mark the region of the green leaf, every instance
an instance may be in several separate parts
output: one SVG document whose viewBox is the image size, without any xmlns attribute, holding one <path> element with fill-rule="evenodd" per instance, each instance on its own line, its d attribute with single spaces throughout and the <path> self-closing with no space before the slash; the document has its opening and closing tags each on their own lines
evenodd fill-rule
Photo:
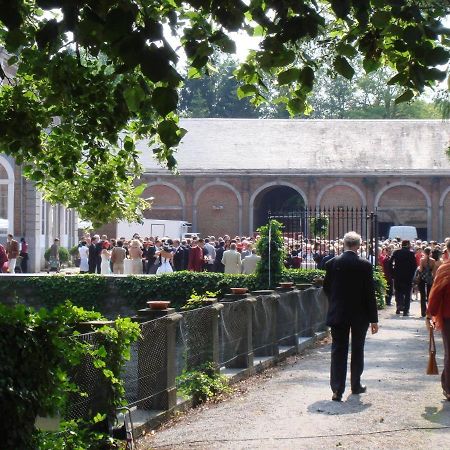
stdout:
<svg viewBox="0 0 450 450">
<path fill-rule="evenodd" d="M 414 96 L 414 92 L 410 89 L 409 89 L 395 99 L 395 104 L 397 104 L 410 101 Z"/>
<path fill-rule="evenodd" d="M 176 110 L 178 103 L 179 98 L 178 94 L 176 90 L 168 87 L 159 87 L 154 90 L 152 97 L 152 104 L 159 114 L 165 116 L 172 111 Z"/>
<path fill-rule="evenodd" d="M 378 69 L 381 65 L 381 61 L 378 59 L 368 58 L 366 57 L 363 61 L 363 67 L 366 73 L 369 73 L 374 71 Z"/>
<path fill-rule="evenodd" d="M 297 68 L 290 68 L 278 74 L 277 80 L 279 85 L 284 85 L 292 83 L 296 81 L 298 81 L 298 79 L 300 75 L 300 70 Z"/>
<path fill-rule="evenodd" d="M 290 115 L 293 116 L 302 114 L 305 111 L 306 105 L 304 100 L 299 98 L 294 98 L 289 101 L 287 105 L 287 109 Z"/>
<path fill-rule="evenodd" d="M 237 89 L 237 95 L 239 99 L 241 99 L 248 96 L 252 96 L 258 93 L 258 90 L 256 86 L 250 84 L 246 84 L 241 86 Z"/>
<path fill-rule="evenodd" d="M 302 91 L 307 92 L 311 92 L 313 89 L 315 77 L 315 73 L 312 67 L 308 66 L 306 66 L 302 68 L 300 75 L 299 80 L 302 85 Z"/>
<path fill-rule="evenodd" d="M 343 56 L 345 56 L 351 58 L 355 57 L 357 55 L 357 51 L 352 45 L 342 42 L 340 43 L 339 43 L 336 49 L 339 54 Z"/>
<path fill-rule="evenodd" d="M 126 88 L 123 94 L 129 110 L 133 112 L 139 112 L 141 102 L 145 99 L 145 93 L 140 85 L 134 85 Z"/>
<path fill-rule="evenodd" d="M 178 145 L 179 141 L 181 140 L 181 136 L 179 132 L 179 128 L 175 121 L 166 119 L 159 124 L 157 128 L 158 135 L 163 143 L 168 147 L 172 147 Z"/>
<path fill-rule="evenodd" d="M 388 11 L 377 11 L 372 15 L 371 20 L 371 22 L 374 26 L 378 28 L 383 29 L 388 25 L 392 17 L 390 12 Z"/>
<path fill-rule="evenodd" d="M 345 19 L 348 15 L 350 13 L 351 1 L 349 0 L 331 0 L 331 6 L 334 12 L 338 18 Z"/>
<path fill-rule="evenodd" d="M 338 73 L 343 76 L 347 79 L 351 80 L 354 76 L 355 72 L 353 68 L 349 63 L 346 58 L 345 58 L 341 56 L 337 56 L 334 61 L 333 66 L 337 73 Z"/>
</svg>

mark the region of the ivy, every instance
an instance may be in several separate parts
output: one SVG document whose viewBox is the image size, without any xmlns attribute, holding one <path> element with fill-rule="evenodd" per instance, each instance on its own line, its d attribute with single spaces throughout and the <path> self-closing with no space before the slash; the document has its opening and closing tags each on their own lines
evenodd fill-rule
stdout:
<svg viewBox="0 0 450 450">
<path fill-rule="evenodd" d="M 281 280 L 284 268 L 283 266 L 284 254 L 284 242 L 282 232 L 282 224 L 275 220 L 270 220 L 268 224 L 261 227 L 257 230 L 260 236 L 256 244 L 258 252 L 262 259 L 257 263 L 256 276 L 261 281 L 265 288 L 274 288 Z"/>
<path fill-rule="evenodd" d="M 128 319 L 117 319 L 112 327 L 103 327 L 98 331 L 103 338 L 104 345 L 96 349 L 74 337 L 77 324 L 83 321 L 104 319 L 99 313 L 84 310 L 66 302 L 51 310 L 43 308 L 37 311 L 22 305 L 11 307 L 0 304 L 0 357 L 2 361 L 0 368 L 0 410 L 5 412 L 0 423 L 3 448 L 19 449 L 26 448 L 104 448 L 109 438 L 93 431 L 93 426 L 97 423 L 114 417 L 115 408 L 123 403 L 124 392 L 120 374 L 125 360 L 129 358 L 129 346 L 139 337 L 139 326 Z M 63 417 L 69 405 L 70 394 L 84 394 L 69 375 L 85 357 L 91 357 L 94 367 L 101 369 L 108 395 L 106 409 L 83 421 L 63 422 L 60 433 L 68 433 L 68 441 L 79 433 L 76 446 L 71 447 L 53 446 L 49 444 L 58 440 L 60 436 L 44 436 L 35 429 L 35 420 L 37 415 L 52 416 L 59 414 Z M 82 442 L 82 435 L 88 436 L 90 441 Z M 97 446 L 93 445 L 92 439 L 97 442 Z"/>
<path fill-rule="evenodd" d="M 192 398 L 193 405 L 196 406 L 220 395 L 231 392 L 227 377 L 219 374 L 218 368 L 213 362 L 208 362 L 193 370 L 183 370 L 181 375 L 176 379 L 177 391 L 186 399 Z"/>
</svg>

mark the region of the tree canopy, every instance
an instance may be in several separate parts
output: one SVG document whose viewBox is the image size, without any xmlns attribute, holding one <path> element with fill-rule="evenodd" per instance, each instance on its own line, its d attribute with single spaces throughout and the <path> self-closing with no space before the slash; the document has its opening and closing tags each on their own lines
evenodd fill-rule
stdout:
<svg viewBox="0 0 450 450">
<path fill-rule="evenodd" d="M 403 88 L 395 102 L 409 101 L 428 87 L 444 80 L 449 56 L 450 31 L 441 23 L 450 10 L 449 0 L 95 0 L 0 0 L 0 43 L 8 54 L 7 64 L 18 69 L 13 80 L 4 66 L 0 73 L 3 81 L 0 93 L 0 148 L 23 165 L 24 174 L 35 182 L 49 200 L 77 209 L 82 217 L 99 223 L 117 219 L 136 219 L 146 204 L 140 197 L 143 188 L 133 183 L 141 174 L 135 143 L 136 139 L 147 139 L 157 160 L 173 171 L 176 167 L 174 152 L 185 132 L 178 124 L 179 91 L 184 77 L 177 65 L 181 53 L 185 53 L 188 63 L 187 78 L 209 75 L 214 54 L 235 52 L 236 44 L 230 37 L 230 32 L 242 31 L 261 38 L 259 49 L 251 52 L 234 74 L 240 83 L 238 97 L 248 97 L 256 107 L 264 102 L 271 83 L 286 87 L 284 94 L 275 100 L 284 104 L 291 115 L 300 115 L 309 111 L 307 96 L 313 89 L 317 71 L 321 68 L 350 80 L 356 72 L 354 66 L 359 60 L 367 73 L 389 65 L 396 73 L 387 83 Z M 179 45 L 174 49 L 169 42 L 169 34 L 179 36 Z"/>
</svg>

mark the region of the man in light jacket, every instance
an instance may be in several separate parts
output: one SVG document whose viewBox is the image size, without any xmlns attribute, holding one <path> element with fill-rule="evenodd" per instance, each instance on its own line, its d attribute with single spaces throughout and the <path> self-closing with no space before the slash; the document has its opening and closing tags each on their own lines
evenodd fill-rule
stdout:
<svg viewBox="0 0 450 450">
<path fill-rule="evenodd" d="M 257 264 L 261 257 L 256 254 L 256 249 L 252 249 L 250 255 L 245 257 L 242 261 L 242 273 L 245 274 L 251 274 L 255 272 Z"/>
<path fill-rule="evenodd" d="M 222 259 L 222 263 L 224 266 L 224 273 L 233 274 L 241 274 L 241 257 L 240 253 L 236 249 L 236 244 L 231 242 L 230 246 L 230 250 L 224 251 Z"/>
</svg>

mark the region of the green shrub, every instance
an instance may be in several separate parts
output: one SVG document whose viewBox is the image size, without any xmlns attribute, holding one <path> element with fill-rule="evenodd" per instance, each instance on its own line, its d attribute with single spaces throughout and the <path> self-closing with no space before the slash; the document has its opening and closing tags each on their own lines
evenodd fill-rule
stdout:
<svg viewBox="0 0 450 450">
<path fill-rule="evenodd" d="M 60 263 L 63 264 L 67 263 L 69 260 L 70 255 L 68 250 L 64 247 L 59 246 L 58 250 Z M 44 256 L 45 260 L 48 261 L 49 261 L 50 257 L 50 248 L 49 248 L 45 251 Z"/>
<path fill-rule="evenodd" d="M 387 283 L 382 270 L 379 266 L 374 270 L 375 292 L 377 301 L 377 305 L 378 309 L 385 309 L 385 298 L 387 286 Z"/>
<path fill-rule="evenodd" d="M 225 376 L 219 374 L 214 363 L 209 362 L 200 366 L 195 370 L 183 370 L 182 374 L 176 379 L 178 392 L 186 399 L 191 398 L 195 406 L 221 394 L 227 393 L 231 391 L 228 380 Z"/>
<path fill-rule="evenodd" d="M 278 285 L 282 278 L 284 267 L 283 263 L 285 254 L 284 247 L 284 243 L 282 233 L 282 224 L 275 220 L 270 220 L 268 224 L 258 229 L 260 236 L 256 244 L 258 254 L 262 257 L 257 266 L 255 274 L 259 285 L 263 288 L 272 288 Z M 270 254 L 269 251 L 269 240 L 270 242 Z"/>
<path fill-rule="evenodd" d="M 112 417 L 116 407 L 123 403 L 124 395 L 123 383 L 120 378 L 120 373 L 124 363 L 129 356 L 129 346 L 139 337 L 139 326 L 128 319 L 117 319 L 113 327 L 105 326 L 97 330 L 104 344 L 96 349 L 86 342 L 70 338 L 74 333 L 74 328 L 79 322 L 103 319 L 99 313 L 86 311 L 67 302 L 50 311 L 43 309 L 35 311 L 22 305 L 10 306 L 0 305 L 0 411 L 6 412 L 0 422 L 0 431 L 4 448 L 18 449 L 39 448 L 66 448 L 50 445 L 55 436 L 43 435 L 34 430 L 36 415 L 49 416 L 60 414 L 63 418 L 69 404 L 69 397 L 75 393 L 82 394 L 81 390 L 70 377 L 83 359 L 90 358 L 95 367 L 102 368 L 99 372 L 108 395 L 104 411 L 93 412 L 91 417 L 85 418 L 85 423 L 77 422 L 76 429 L 71 430 L 71 438 L 76 433 L 91 435 L 91 433 L 81 433 L 80 426 L 88 430 Z M 67 448 L 101 448 L 93 446 L 89 442 L 79 443 L 75 446 Z M 70 424 L 63 422 L 61 431 L 66 431 Z M 104 436 L 104 443 L 110 440 Z M 94 439 L 101 438 L 98 434 Z"/>
</svg>

